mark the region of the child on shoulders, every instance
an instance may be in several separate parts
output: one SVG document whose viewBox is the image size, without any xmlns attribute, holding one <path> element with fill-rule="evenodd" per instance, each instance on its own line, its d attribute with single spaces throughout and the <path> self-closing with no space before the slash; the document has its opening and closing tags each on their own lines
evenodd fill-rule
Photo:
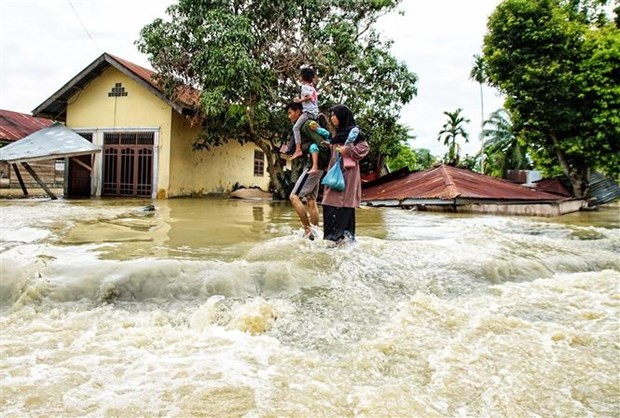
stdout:
<svg viewBox="0 0 620 418">
<path fill-rule="evenodd" d="M 302 107 L 302 114 L 294 125 L 293 130 L 295 145 L 295 151 L 291 157 L 292 160 L 303 155 L 301 146 L 302 142 L 301 135 L 301 129 L 305 122 L 309 120 L 316 120 L 319 114 L 318 97 L 316 90 L 313 85 L 315 74 L 314 69 L 306 67 L 300 71 L 301 91 L 300 97 L 293 98 L 294 103 L 301 103 Z"/>
</svg>

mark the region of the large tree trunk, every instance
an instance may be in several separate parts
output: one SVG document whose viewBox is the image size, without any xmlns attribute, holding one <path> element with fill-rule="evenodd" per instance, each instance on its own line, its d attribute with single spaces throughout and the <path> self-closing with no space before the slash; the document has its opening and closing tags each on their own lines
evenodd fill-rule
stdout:
<svg viewBox="0 0 620 418">
<path fill-rule="evenodd" d="M 279 147 L 275 146 L 272 141 L 264 139 L 255 140 L 255 144 L 265 153 L 267 161 L 267 171 L 270 177 L 270 192 L 272 192 L 274 199 L 287 199 L 297 179 L 301 173 L 302 169 L 301 159 L 296 159 L 291 170 L 285 170 L 285 164 L 280 157 L 280 152 Z"/>
<path fill-rule="evenodd" d="M 589 185 L 589 167 L 579 167 L 575 168 L 570 166 L 563 151 L 559 146 L 559 142 L 556 136 L 552 134 L 550 135 L 553 142 L 556 153 L 556 155 L 564 173 L 570 182 L 573 196 L 579 198 L 584 198 L 586 197 Z"/>
</svg>

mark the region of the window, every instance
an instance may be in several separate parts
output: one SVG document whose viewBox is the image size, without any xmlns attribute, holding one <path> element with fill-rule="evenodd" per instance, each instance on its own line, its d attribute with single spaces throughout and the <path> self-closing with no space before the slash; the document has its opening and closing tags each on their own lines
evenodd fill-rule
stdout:
<svg viewBox="0 0 620 418">
<path fill-rule="evenodd" d="M 254 176 L 256 176 L 263 177 L 264 175 L 265 165 L 265 161 L 264 163 L 265 156 L 264 152 L 258 150 L 254 150 Z"/>
</svg>

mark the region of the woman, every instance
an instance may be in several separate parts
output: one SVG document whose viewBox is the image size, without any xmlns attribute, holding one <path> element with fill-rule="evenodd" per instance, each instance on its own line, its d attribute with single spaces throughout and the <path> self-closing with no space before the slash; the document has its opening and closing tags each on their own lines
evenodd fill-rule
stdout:
<svg viewBox="0 0 620 418">
<path fill-rule="evenodd" d="M 346 105 L 336 105 L 330 109 L 330 120 L 337 133 L 331 141 L 331 156 L 328 169 L 334 165 L 339 154 L 353 161 L 350 168 L 342 168 L 345 181 L 345 191 L 338 191 L 325 187 L 322 201 L 324 221 L 324 239 L 339 242 L 346 238 L 354 240 L 355 234 L 355 208 L 360 207 L 361 197 L 361 177 L 359 163 L 369 152 L 369 145 L 360 131 L 356 138 L 347 140 L 353 129 L 353 134 L 357 131 L 353 114 Z"/>
</svg>

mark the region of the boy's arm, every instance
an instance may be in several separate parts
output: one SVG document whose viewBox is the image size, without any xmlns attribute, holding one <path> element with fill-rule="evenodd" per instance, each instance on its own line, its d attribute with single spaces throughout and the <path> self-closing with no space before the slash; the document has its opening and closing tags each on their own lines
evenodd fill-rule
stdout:
<svg viewBox="0 0 620 418">
<path fill-rule="evenodd" d="M 318 134 L 322 136 L 325 141 L 329 142 L 330 140 L 330 134 L 328 130 L 324 128 L 320 127 L 318 127 L 316 131 Z"/>
</svg>

